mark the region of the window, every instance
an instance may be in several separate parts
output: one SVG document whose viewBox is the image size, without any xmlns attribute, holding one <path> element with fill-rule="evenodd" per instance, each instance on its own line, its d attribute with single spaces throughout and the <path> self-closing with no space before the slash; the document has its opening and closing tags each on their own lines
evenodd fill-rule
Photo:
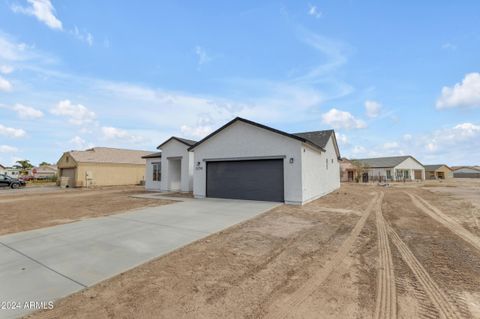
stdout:
<svg viewBox="0 0 480 319">
<path fill-rule="evenodd" d="M 152 163 L 153 171 L 153 181 L 161 181 L 161 163 Z"/>
<path fill-rule="evenodd" d="M 392 171 L 388 170 L 386 172 L 387 179 L 391 179 L 391 172 Z"/>
<path fill-rule="evenodd" d="M 326 159 L 326 168 L 328 171 L 328 159 Z"/>
</svg>

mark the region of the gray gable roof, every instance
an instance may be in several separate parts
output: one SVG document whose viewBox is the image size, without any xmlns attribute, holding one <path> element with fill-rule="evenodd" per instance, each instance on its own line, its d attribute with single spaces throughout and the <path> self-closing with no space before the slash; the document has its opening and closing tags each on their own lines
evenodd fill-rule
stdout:
<svg viewBox="0 0 480 319">
<path fill-rule="evenodd" d="M 410 157 L 419 163 L 416 159 L 411 156 L 407 155 L 408 156 L 404 156 L 384 157 L 374 158 L 356 159 L 356 161 L 358 161 L 369 167 L 374 168 L 387 168 L 394 167 L 398 165 Z"/>
<path fill-rule="evenodd" d="M 161 158 L 161 156 L 162 152 L 157 152 L 155 153 L 149 154 L 142 157 L 143 158 Z"/>
<path fill-rule="evenodd" d="M 431 165 L 424 165 L 426 171 L 435 171 L 442 167 L 443 166 L 444 166 L 450 169 L 446 164 L 433 164 Z"/>
<path fill-rule="evenodd" d="M 293 135 L 299 136 L 322 148 L 326 148 L 325 147 L 328 142 L 328 141 L 334 132 L 334 130 L 324 130 L 322 131 L 316 131 L 297 133 L 293 133 Z"/>
<path fill-rule="evenodd" d="M 174 136 L 171 137 L 157 147 L 157 149 L 159 149 L 164 145 L 171 141 L 172 140 L 176 140 L 186 145 L 187 146 L 191 147 L 193 145 L 197 143 L 197 141 L 187 139 Z"/>
</svg>

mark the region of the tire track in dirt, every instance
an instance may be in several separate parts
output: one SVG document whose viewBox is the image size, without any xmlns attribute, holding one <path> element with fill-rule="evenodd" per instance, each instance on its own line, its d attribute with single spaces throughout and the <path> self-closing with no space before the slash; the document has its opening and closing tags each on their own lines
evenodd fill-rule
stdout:
<svg viewBox="0 0 480 319">
<path fill-rule="evenodd" d="M 350 234 L 333 257 L 332 259 L 328 260 L 322 269 L 321 269 L 299 289 L 285 299 L 281 300 L 281 304 L 277 307 L 271 310 L 264 318 L 272 319 L 273 318 L 285 318 L 288 316 L 314 292 L 318 289 L 343 260 L 346 258 L 353 245 L 364 226 L 369 216 L 378 203 L 380 198 L 378 193 L 375 193 L 374 198 L 372 199 L 364 213 L 352 230 Z"/>
<path fill-rule="evenodd" d="M 415 194 L 412 194 L 407 192 L 415 206 L 422 210 L 425 213 L 449 229 L 454 233 L 460 237 L 479 251 L 480 251 L 480 239 L 464 228 L 454 220 L 432 205 L 425 200 L 421 197 Z"/>
<path fill-rule="evenodd" d="M 402 258 L 412 271 L 416 278 L 420 283 L 428 296 L 439 312 L 442 318 L 462 318 L 455 307 L 450 303 L 448 298 L 438 286 L 408 247 L 401 239 L 391 226 L 387 226 L 390 237 L 392 241 L 398 250 Z"/>
<path fill-rule="evenodd" d="M 376 307 L 374 319 L 395 319 L 397 316 L 396 301 L 397 303 L 395 278 L 391 250 L 390 250 L 387 227 L 382 214 L 382 204 L 384 193 L 381 191 L 379 201 L 375 204 L 376 216 L 377 239 L 379 254 L 379 264 L 377 274 L 377 286 Z"/>
</svg>

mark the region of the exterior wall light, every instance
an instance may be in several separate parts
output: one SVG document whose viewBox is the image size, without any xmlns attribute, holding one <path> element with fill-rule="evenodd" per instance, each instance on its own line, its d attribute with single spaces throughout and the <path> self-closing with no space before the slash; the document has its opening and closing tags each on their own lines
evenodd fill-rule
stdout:
<svg viewBox="0 0 480 319">
<path fill-rule="evenodd" d="M 294 163 L 294 159 L 292 156 L 289 160 L 289 163 L 293 164 Z"/>
</svg>

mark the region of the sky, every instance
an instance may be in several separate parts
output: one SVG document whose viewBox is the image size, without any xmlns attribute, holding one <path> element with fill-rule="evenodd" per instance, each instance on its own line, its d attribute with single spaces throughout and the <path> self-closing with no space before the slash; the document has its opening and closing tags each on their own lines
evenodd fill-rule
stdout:
<svg viewBox="0 0 480 319">
<path fill-rule="evenodd" d="M 0 0 L 0 164 L 11 165 L 19 159 L 28 159 L 34 164 L 57 161 L 64 151 L 101 146 L 152 150 L 172 135 L 198 140 L 237 116 L 243 117 L 291 133 L 335 128 L 341 155 L 350 158 L 403 155 L 412 155 L 425 164 L 480 165 L 480 2 L 476 1 L 302 1 L 190 1 Z"/>
</svg>

